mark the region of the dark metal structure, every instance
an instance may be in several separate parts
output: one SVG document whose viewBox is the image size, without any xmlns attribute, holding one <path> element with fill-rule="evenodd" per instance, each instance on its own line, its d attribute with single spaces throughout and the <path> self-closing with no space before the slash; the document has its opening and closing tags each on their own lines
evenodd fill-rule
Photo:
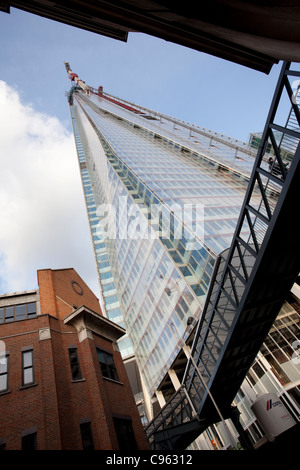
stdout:
<svg viewBox="0 0 300 470">
<path fill-rule="evenodd" d="M 232 402 L 273 323 L 299 272 L 300 264 L 299 232 L 297 226 L 290 227 L 299 201 L 300 187 L 300 116 L 299 97 L 292 87 L 300 84 L 300 72 L 291 68 L 291 64 L 284 62 L 269 113 L 237 226 L 230 248 L 219 257 L 201 318 L 198 323 L 189 360 L 187 364 L 181 387 L 149 425 L 146 431 L 152 449 L 184 449 L 211 424 L 232 416 Z M 286 123 L 278 123 L 276 112 L 284 102 L 290 112 Z M 273 161 L 267 170 L 263 159 L 270 144 L 273 151 Z M 290 168 L 286 169 L 286 163 L 287 149 L 283 146 L 288 137 L 289 144 L 288 156 L 291 161 Z M 253 194 L 260 194 L 260 205 L 254 203 Z M 241 236 L 246 225 L 250 237 Z"/>
<path fill-rule="evenodd" d="M 13 7 L 116 39 L 126 41 L 129 32 L 141 32 L 228 60 L 267 73 L 278 60 L 300 61 L 300 6 L 298 0 L 246 0 L 212 0 L 198 3 L 193 0 L 178 2 L 163 0 L 68 0 L 53 1 L 44 0 L 0 0 L 0 10 L 7 12 Z"/>
</svg>

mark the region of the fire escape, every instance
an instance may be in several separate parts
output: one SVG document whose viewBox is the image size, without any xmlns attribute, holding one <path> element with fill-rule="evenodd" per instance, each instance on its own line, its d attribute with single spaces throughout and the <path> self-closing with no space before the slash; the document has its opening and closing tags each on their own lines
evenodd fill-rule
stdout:
<svg viewBox="0 0 300 470">
<path fill-rule="evenodd" d="M 296 219 L 300 189 L 300 99 L 299 94 L 300 74 L 291 63 L 285 62 L 282 67 L 264 130 L 231 246 L 217 259 L 205 305 L 197 325 L 194 339 L 180 388 L 145 429 L 151 448 L 155 450 L 183 450 L 211 424 L 236 416 L 231 404 L 274 321 L 299 272 L 300 264 L 299 234 Z M 278 114 L 282 106 L 286 107 L 288 115 L 286 122 L 280 123 Z M 259 194 L 260 205 L 253 196 Z M 245 239 L 245 228 L 250 235 Z"/>
</svg>

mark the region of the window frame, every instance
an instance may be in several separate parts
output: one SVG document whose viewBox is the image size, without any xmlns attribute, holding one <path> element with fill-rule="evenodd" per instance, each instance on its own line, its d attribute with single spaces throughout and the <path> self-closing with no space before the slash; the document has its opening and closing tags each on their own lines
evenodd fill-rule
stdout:
<svg viewBox="0 0 300 470">
<path fill-rule="evenodd" d="M 71 370 L 72 381 L 77 381 L 82 380 L 83 377 L 82 376 L 81 370 L 78 353 L 78 348 L 75 346 L 69 346 L 68 349 L 70 366 Z M 73 368 L 75 366 L 77 366 L 78 370 L 77 376 L 75 376 Z M 71 354 L 75 352 L 75 356 L 76 361 L 74 361 L 74 357 L 72 360 L 71 355 Z M 72 361 L 73 359 L 73 363 Z"/>
<path fill-rule="evenodd" d="M 6 352 L 5 356 L 0 357 L 0 361 L 2 361 L 4 357 L 6 361 L 6 371 L 3 372 L 2 373 L 0 368 L 0 377 L 5 376 L 6 376 L 6 388 L 4 388 L 0 389 L 0 394 L 3 393 L 4 393 L 8 390 L 9 390 L 8 386 L 8 382 L 9 366 L 9 354 L 7 353 Z"/>
<path fill-rule="evenodd" d="M 82 445 L 83 450 L 89 450 L 87 451 L 95 450 L 93 436 L 91 422 L 89 419 L 88 421 L 84 421 L 80 422 L 80 430 Z"/>
<path fill-rule="evenodd" d="M 37 432 L 36 430 L 32 432 L 24 432 L 22 436 L 22 450 L 31 450 L 29 451 L 37 450 Z"/>
<path fill-rule="evenodd" d="M 33 352 L 33 348 L 29 349 L 24 349 L 22 352 L 22 386 L 28 386 L 34 384 L 34 367 Z M 29 370 L 30 368 L 32 371 L 32 381 L 29 382 L 25 381 L 25 371 Z M 31 353 L 31 363 L 32 364 L 25 366 L 25 354 L 29 354 L 27 353 Z"/>
<path fill-rule="evenodd" d="M 28 320 L 37 317 L 37 304 L 36 300 L 31 302 L 26 302 L 22 303 L 3 306 L 0 307 L 0 324 L 8 323 L 16 321 Z M 21 313 L 17 311 L 21 308 L 19 307 L 24 307 L 24 312 Z M 34 309 L 31 308 L 32 305 L 36 305 Z"/>
<path fill-rule="evenodd" d="M 96 349 L 99 362 L 103 378 L 105 378 L 114 381 L 119 382 L 119 378 L 113 355 L 113 353 L 111 353 L 101 348 L 97 347 Z M 100 355 L 102 355 L 102 359 L 104 359 L 105 360 L 101 360 Z M 113 363 L 109 363 L 110 360 Z"/>
<path fill-rule="evenodd" d="M 124 452 L 133 451 L 137 451 L 138 447 L 134 430 L 131 417 L 122 417 L 115 415 L 113 415 L 114 426 L 117 438 L 120 451 L 126 451 Z"/>
</svg>

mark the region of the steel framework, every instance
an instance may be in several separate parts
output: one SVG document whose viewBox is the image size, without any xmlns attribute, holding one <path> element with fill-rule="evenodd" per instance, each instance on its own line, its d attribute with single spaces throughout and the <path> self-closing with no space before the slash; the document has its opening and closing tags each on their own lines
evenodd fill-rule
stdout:
<svg viewBox="0 0 300 470">
<path fill-rule="evenodd" d="M 288 61 L 282 67 L 264 130 L 231 246 L 218 257 L 201 318 L 196 328 L 196 332 L 181 387 L 145 429 L 152 450 L 184 449 L 211 424 L 232 416 L 231 404 L 298 274 L 300 265 L 299 234 L 296 224 L 288 233 L 296 210 L 295 201 L 299 201 L 300 177 L 300 117 L 298 92 L 300 80 L 295 80 L 300 74 Z M 282 104 L 288 103 L 289 117 L 283 125 L 278 123 L 278 112 Z M 254 196 L 260 194 L 260 204 L 255 203 Z M 249 234 L 247 238 L 243 235 L 246 227 Z"/>
</svg>

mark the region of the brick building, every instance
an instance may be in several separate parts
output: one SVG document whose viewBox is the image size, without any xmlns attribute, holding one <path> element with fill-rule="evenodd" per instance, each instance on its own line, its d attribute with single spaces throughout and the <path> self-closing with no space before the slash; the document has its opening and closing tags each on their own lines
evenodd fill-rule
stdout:
<svg viewBox="0 0 300 470">
<path fill-rule="evenodd" d="M 51 270 L 38 270 L 38 290 L 0 296 L 0 448 L 10 450 L 26 449 L 49 450 L 75 450 L 85 449 L 108 450 L 148 450 L 147 442 L 121 356 L 116 342 L 125 332 L 122 328 L 103 316 L 98 299 L 73 269 Z"/>
</svg>

